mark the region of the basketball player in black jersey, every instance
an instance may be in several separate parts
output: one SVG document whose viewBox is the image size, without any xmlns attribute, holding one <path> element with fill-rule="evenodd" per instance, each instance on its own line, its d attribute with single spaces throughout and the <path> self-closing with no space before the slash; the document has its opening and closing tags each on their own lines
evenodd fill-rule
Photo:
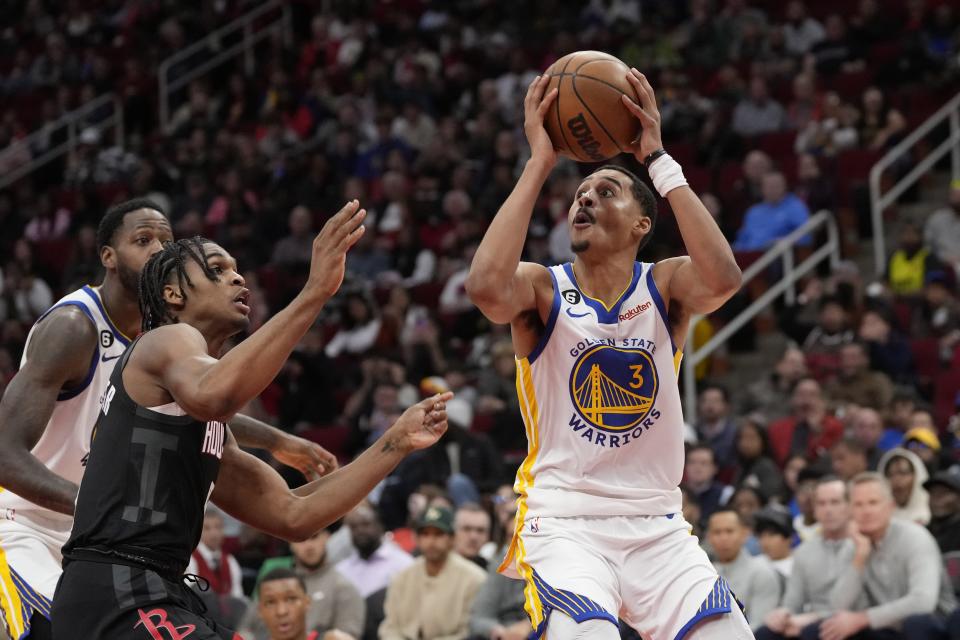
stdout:
<svg viewBox="0 0 960 640">
<path fill-rule="evenodd" d="M 353 200 L 328 222 L 315 240 L 309 279 L 299 295 L 260 329 L 220 358 L 225 341 L 248 326 L 247 290 L 232 257 L 219 245 L 197 238 L 169 243 L 146 264 L 139 283 L 144 334 L 129 347 L 113 372 L 94 435 L 88 466 L 79 492 L 72 535 L 64 548 L 64 571 L 52 607 L 54 640 L 172 640 L 231 639 L 239 637 L 206 618 L 192 591 L 181 580 L 191 552 L 198 542 L 207 498 L 245 523 L 283 539 L 303 539 L 345 514 L 400 462 L 406 453 L 434 444 L 446 429 L 445 404 L 452 394 L 437 395 L 408 409 L 379 441 L 350 465 L 292 492 L 273 469 L 239 449 L 225 421 L 273 380 L 289 354 L 343 281 L 346 251 L 362 236 L 364 212 Z"/>
</svg>

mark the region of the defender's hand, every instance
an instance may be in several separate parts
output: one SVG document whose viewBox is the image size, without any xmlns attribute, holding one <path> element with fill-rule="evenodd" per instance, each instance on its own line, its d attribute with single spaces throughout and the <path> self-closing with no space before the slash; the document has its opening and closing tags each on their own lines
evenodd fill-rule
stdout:
<svg viewBox="0 0 960 640">
<path fill-rule="evenodd" d="M 338 462 L 336 457 L 318 444 L 296 436 L 286 435 L 270 453 L 280 462 L 298 470 L 309 480 L 314 480 L 338 469 Z"/>
<path fill-rule="evenodd" d="M 453 392 L 445 392 L 426 399 L 408 408 L 394 424 L 390 427 L 384 437 L 383 451 L 398 449 L 406 453 L 431 446 L 437 442 L 447 429 L 446 402 L 453 397 Z"/>
<path fill-rule="evenodd" d="M 629 147 L 640 164 L 651 153 L 662 148 L 661 131 L 661 119 L 653 89 L 646 77 L 635 68 L 631 68 L 626 77 L 628 81 L 633 87 L 639 98 L 639 104 L 626 95 L 622 95 L 622 101 L 629 111 L 641 122 L 642 129 L 639 139 L 633 142 Z"/>
<path fill-rule="evenodd" d="M 531 149 L 531 159 L 535 159 L 545 162 L 551 167 L 557 163 L 557 154 L 543 124 L 547 111 L 557 96 L 559 90 L 555 88 L 545 95 L 546 88 L 550 80 L 549 75 L 540 75 L 535 78 L 528 88 L 524 103 L 524 111 L 525 115 L 524 128 L 525 134 Z"/>
<path fill-rule="evenodd" d="M 333 296 L 341 286 L 345 273 L 345 258 L 348 251 L 363 235 L 365 228 L 362 223 L 367 211 L 361 209 L 358 201 L 354 200 L 349 202 L 336 214 L 327 221 L 313 242 L 312 258 L 309 276 L 304 290 L 319 296 L 324 302 Z"/>
</svg>

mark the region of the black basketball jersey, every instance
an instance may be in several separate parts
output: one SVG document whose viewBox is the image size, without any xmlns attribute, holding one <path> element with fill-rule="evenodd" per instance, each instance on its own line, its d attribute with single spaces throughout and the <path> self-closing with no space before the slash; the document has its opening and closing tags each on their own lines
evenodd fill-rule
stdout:
<svg viewBox="0 0 960 640">
<path fill-rule="evenodd" d="M 63 549 L 65 558 L 93 559 L 99 555 L 107 562 L 144 564 L 163 573 L 182 574 L 200 538 L 205 507 L 218 473 L 226 436 L 225 424 L 217 421 L 201 422 L 187 415 L 173 415 L 143 407 L 132 401 L 123 386 L 122 373 L 138 341 L 134 341 L 119 361 L 101 398 L 101 408 L 91 444 L 88 462 L 80 487 L 71 537 Z M 181 414 L 176 404 L 163 406 Z"/>
</svg>

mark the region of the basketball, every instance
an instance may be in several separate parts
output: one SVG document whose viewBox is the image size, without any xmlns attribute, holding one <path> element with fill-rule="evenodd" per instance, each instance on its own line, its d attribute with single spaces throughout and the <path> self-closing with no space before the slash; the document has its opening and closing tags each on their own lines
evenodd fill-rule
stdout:
<svg viewBox="0 0 960 640">
<path fill-rule="evenodd" d="M 639 136 L 641 124 L 627 109 L 621 101 L 622 93 L 639 103 L 636 93 L 627 80 L 628 66 L 617 58 L 599 51 L 579 51 L 564 56 L 551 65 L 545 72 L 550 78 L 545 94 L 558 87 L 558 95 L 545 118 L 544 125 L 557 153 L 581 162 L 602 162 L 628 150 L 627 146 Z"/>
</svg>

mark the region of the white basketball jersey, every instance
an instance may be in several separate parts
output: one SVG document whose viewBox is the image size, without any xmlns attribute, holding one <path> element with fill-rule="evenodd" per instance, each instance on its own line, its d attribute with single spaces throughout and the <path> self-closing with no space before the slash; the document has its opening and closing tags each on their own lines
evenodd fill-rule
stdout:
<svg viewBox="0 0 960 640">
<path fill-rule="evenodd" d="M 531 355 L 517 361 L 517 388 L 528 438 L 528 454 L 518 472 L 515 488 L 521 496 L 519 518 L 544 517 L 665 515 L 681 512 L 680 484 L 684 465 L 683 422 L 677 375 L 682 354 L 675 348 L 667 322 L 665 304 L 653 281 L 653 264 L 635 263 L 631 283 L 611 308 L 583 294 L 577 284 L 571 263 L 550 268 L 554 289 L 553 306 L 543 335 Z"/>
<path fill-rule="evenodd" d="M 42 463 L 56 474 L 76 484 L 80 483 L 90 446 L 91 435 L 99 413 L 102 393 L 106 390 L 116 362 L 130 342 L 114 325 L 108 316 L 101 301 L 98 288 L 86 286 L 62 298 L 38 319 L 27 338 L 27 347 L 38 325 L 55 309 L 66 306 L 77 306 L 97 328 L 98 341 L 84 380 L 76 387 L 62 390 L 58 397 L 54 410 L 43 434 L 31 452 Z M 0 513 L 18 522 L 38 528 L 65 543 L 71 531 L 72 517 L 46 509 L 0 488 Z M 27 362 L 27 353 L 25 348 L 21 368 Z"/>
</svg>

